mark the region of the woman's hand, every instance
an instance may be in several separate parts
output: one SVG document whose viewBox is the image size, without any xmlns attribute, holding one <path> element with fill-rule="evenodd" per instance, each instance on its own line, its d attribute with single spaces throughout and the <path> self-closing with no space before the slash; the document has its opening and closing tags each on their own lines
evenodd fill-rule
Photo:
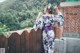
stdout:
<svg viewBox="0 0 80 53">
<path fill-rule="evenodd" d="M 36 21 L 41 17 L 43 13 L 41 12 L 39 12 L 37 17 Z"/>
<path fill-rule="evenodd" d="M 53 27 L 58 27 L 58 22 L 55 22 Z"/>
</svg>

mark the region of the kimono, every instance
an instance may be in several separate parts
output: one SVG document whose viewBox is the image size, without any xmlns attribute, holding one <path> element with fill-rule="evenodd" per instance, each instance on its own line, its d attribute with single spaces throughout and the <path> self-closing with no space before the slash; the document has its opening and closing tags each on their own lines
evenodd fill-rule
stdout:
<svg viewBox="0 0 80 53">
<path fill-rule="evenodd" d="M 45 52 L 46 53 L 54 53 L 54 43 L 55 37 L 54 30 L 51 28 L 54 26 L 54 22 L 59 20 L 57 19 L 59 18 L 55 18 L 53 14 L 51 17 L 50 17 L 46 15 L 41 16 L 38 20 L 37 20 L 35 24 L 35 28 L 38 29 L 38 28 L 42 29 L 43 42 L 42 40 Z"/>
<path fill-rule="evenodd" d="M 63 26 L 64 24 L 64 18 L 61 12 L 58 12 L 58 16 L 57 14 L 58 18 L 57 21 L 59 26 Z"/>
<path fill-rule="evenodd" d="M 59 12 L 58 15 L 54 15 L 54 19 L 55 17 L 58 24 L 58 27 L 54 27 L 55 37 L 59 39 L 62 39 L 63 28 L 64 22 L 64 18 L 61 12 Z"/>
</svg>

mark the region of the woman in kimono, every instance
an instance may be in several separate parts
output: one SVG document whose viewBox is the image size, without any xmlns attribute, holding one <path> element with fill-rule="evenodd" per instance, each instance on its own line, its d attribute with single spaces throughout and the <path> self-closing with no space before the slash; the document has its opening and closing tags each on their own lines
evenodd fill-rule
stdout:
<svg viewBox="0 0 80 53">
<path fill-rule="evenodd" d="M 48 5 L 45 9 L 45 11 L 46 13 L 36 20 L 35 27 L 33 28 L 38 29 L 38 28 L 42 29 L 43 43 L 44 48 L 45 52 L 46 53 L 54 53 L 54 41 L 55 37 L 53 29 L 52 29 L 54 25 L 55 19 L 54 18 L 53 11 L 53 7 L 50 6 L 52 5 Z"/>
</svg>

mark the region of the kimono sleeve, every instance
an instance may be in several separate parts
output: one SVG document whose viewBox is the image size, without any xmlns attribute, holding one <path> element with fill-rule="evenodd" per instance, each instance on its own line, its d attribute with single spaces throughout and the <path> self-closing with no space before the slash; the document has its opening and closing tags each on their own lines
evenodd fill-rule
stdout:
<svg viewBox="0 0 80 53">
<path fill-rule="evenodd" d="M 59 18 L 57 19 L 58 23 L 59 26 L 63 26 L 64 22 L 64 19 L 62 15 L 59 15 Z"/>
<path fill-rule="evenodd" d="M 37 19 L 33 28 L 36 30 L 39 28 L 42 29 L 44 25 L 43 24 L 43 16 L 41 16 L 38 20 Z"/>
</svg>

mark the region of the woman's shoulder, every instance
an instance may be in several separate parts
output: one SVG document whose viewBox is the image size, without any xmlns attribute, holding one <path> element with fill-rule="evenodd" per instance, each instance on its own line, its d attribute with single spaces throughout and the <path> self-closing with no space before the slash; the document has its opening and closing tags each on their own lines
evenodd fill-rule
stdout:
<svg viewBox="0 0 80 53">
<path fill-rule="evenodd" d="M 45 14 L 41 16 L 44 17 L 48 17 L 46 16 L 51 17 Z M 54 14 L 53 14 L 50 16 L 54 17 Z"/>
<path fill-rule="evenodd" d="M 46 14 L 45 14 L 40 17 L 43 18 L 47 16 Z"/>
<path fill-rule="evenodd" d="M 48 16 L 45 14 L 43 15 L 41 16 Z"/>
</svg>

